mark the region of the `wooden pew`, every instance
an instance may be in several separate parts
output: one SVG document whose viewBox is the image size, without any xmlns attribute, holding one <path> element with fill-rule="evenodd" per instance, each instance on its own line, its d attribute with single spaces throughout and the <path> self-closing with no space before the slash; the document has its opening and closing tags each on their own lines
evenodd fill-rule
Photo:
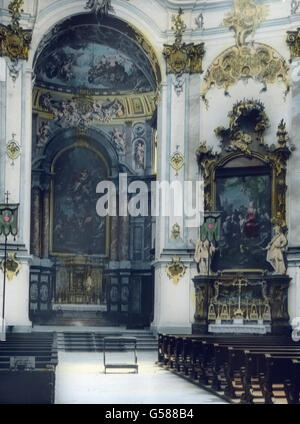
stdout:
<svg viewBox="0 0 300 424">
<path fill-rule="evenodd" d="M 275 358 L 276 362 L 286 360 L 299 370 L 300 355 L 300 345 L 293 342 L 291 338 L 278 336 L 223 336 L 207 335 L 203 336 L 193 335 L 169 335 L 164 339 L 165 347 L 165 362 L 178 373 L 182 373 L 193 381 L 197 381 L 201 384 L 209 385 L 215 391 L 223 390 L 229 399 L 237 398 L 234 382 L 238 375 L 242 385 L 241 402 L 250 403 L 254 400 L 251 391 L 251 379 L 258 378 L 266 404 L 271 400 L 267 390 L 273 382 L 271 375 L 276 373 L 267 371 L 272 369 L 273 362 L 266 358 Z M 285 391 L 288 402 L 299 402 L 299 396 L 299 371 L 291 373 L 287 369 L 287 373 L 283 371 L 274 381 L 285 384 Z M 259 365 L 253 370 L 253 359 L 249 359 L 253 351 L 259 358 Z M 252 361 L 252 368 L 248 365 Z"/>
<path fill-rule="evenodd" d="M 6 342 L 0 342 L 0 404 L 21 404 L 25 403 L 36 404 L 54 403 L 55 389 L 55 371 L 58 361 L 57 347 L 56 338 L 53 333 L 31 334 L 9 334 Z"/>
</svg>

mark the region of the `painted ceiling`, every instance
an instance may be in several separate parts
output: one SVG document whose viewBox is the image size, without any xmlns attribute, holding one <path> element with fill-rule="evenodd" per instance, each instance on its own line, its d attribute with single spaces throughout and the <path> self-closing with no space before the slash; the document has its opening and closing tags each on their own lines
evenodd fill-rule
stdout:
<svg viewBox="0 0 300 424">
<path fill-rule="evenodd" d="M 63 24 L 56 28 L 49 40 L 45 42 L 42 50 L 36 62 L 36 85 L 75 93 L 79 90 L 88 90 L 96 94 L 125 93 L 133 92 L 142 93 L 156 90 L 157 76 L 150 61 L 140 43 L 130 34 L 125 32 L 118 20 L 110 19 L 107 24 L 99 25 L 81 21 L 77 19 Z"/>
</svg>

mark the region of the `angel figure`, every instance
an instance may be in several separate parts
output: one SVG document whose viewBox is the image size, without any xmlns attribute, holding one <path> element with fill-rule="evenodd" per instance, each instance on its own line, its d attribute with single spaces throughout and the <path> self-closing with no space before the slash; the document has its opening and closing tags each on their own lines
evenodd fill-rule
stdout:
<svg viewBox="0 0 300 424">
<path fill-rule="evenodd" d="M 126 152 L 126 142 L 124 138 L 124 134 L 121 133 L 118 129 L 114 128 L 112 134 L 112 139 L 119 153 L 121 153 L 125 154 Z"/>
<path fill-rule="evenodd" d="M 265 249 L 269 252 L 267 252 L 267 260 L 272 266 L 277 274 L 286 274 L 286 267 L 284 259 L 284 255 L 283 253 L 288 243 L 286 238 L 283 233 L 282 228 L 278 225 L 274 225 L 274 235 L 272 239 Z"/>
<path fill-rule="evenodd" d="M 194 259 L 197 264 L 198 272 L 202 275 L 209 275 L 210 271 L 211 260 L 215 252 L 215 247 L 212 242 L 210 242 L 207 238 L 204 242 L 199 238 L 197 242 L 195 250 Z"/>
</svg>

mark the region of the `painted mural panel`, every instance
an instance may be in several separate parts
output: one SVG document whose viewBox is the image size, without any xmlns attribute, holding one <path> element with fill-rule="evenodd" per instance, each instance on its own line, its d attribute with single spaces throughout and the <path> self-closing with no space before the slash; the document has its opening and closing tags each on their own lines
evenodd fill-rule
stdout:
<svg viewBox="0 0 300 424">
<path fill-rule="evenodd" d="M 214 267 L 219 270 L 226 269 L 269 269 L 266 259 L 266 253 L 265 249 L 270 239 L 271 229 L 270 219 L 271 213 L 271 180 L 270 175 L 236 175 L 238 176 L 217 177 L 216 192 L 217 210 L 221 212 L 221 233 L 218 252 L 217 253 Z"/>
<path fill-rule="evenodd" d="M 97 184 L 105 177 L 105 168 L 102 161 L 95 152 L 83 147 L 76 147 L 65 152 L 57 159 L 54 169 L 53 196 L 53 239 L 52 248 L 53 252 L 59 254 L 92 255 L 105 255 L 106 251 L 106 219 L 98 216 L 96 212 L 96 205 L 98 198 L 96 191 Z"/>
<path fill-rule="evenodd" d="M 115 92 L 147 92 L 153 90 L 155 78 L 149 61 L 134 42 L 114 29 L 106 28 L 99 29 L 92 26 L 81 26 L 72 28 L 72 31 L 64 32 L 55 40 L 55 44 L 48 46 L 47 51 L 38 59 L 36 83 L 48 84 L 52 86 L 74 91 L 82 89 L 86 89 L 100 93 Z"/>
</svg>

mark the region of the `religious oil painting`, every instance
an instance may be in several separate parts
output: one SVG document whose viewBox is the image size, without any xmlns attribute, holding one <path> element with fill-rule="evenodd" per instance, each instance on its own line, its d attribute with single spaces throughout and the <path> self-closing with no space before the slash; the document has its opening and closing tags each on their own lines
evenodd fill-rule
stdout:
<svg viewBox="0 0 300 424">
<path fill-rule="evenodd" d="M 230 269 L 269 269 L 266 259 L 265 248 L 270 240 L 271 230 L 271 178 L 269 174 L 256 174 L 252 172 L 242 174 L 238 172 L 233 175 L 223 175 L 217 177 L 216 186 L 216 204 L 217 210 L 221 212 L 221 231 L 219 244 L 214 267 L 217 270 Z"/>
<path fill-rule="evenodd" d="M 106 219 L 98 216 L 96 212 L 96 204 L 98 199 L 96 189 L 99 182 L 105 178 L 106 174 L 106 169 L 102 160 L 95 152 L 83 147 L 76 147 L 66 151 L 57 158 L 54 167 L 53 200 L 53 252 L 59 254 L 90 255 L 105 255 L 106 251 Z"/>
</svg>

